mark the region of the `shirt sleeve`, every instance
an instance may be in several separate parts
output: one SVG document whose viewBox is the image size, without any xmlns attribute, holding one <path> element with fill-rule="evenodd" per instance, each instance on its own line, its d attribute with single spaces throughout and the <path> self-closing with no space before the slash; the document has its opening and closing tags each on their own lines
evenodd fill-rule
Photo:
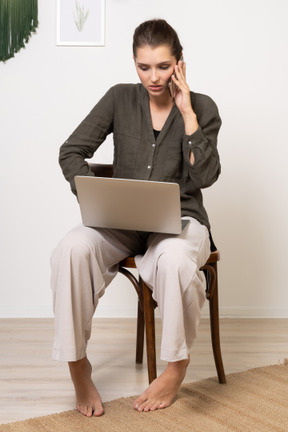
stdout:
<svg viewBox="0 0 288 432">
<path fill-rule="evenodd" d="M 192 96 L 192 105 L 198 119 L 199 127 L 192 135 L 184 135 L 183 144 L 183 150 L 185 162 L 188 166 L 189 174 L 194 188 L 205 188 L 211 186 L 218 178 L 221 172 L 221 168 L 217 146 L 217 139 L 220 127 L 222 122 L 218 112 L 218 108 L 212 99 L 204 95 L 200 98 L 200 102 L 196 102 L 194 107 Z M 195 160 L 193 166 L 190 162 L 190 154 L 192 150 Z"/>
<path fill-rule="evenodd" d="M 70 184 L 72 192 L 76 195 L 76 189 L 74 179 L 75 175 L 89 175 L 93 176 L 93 174 L 86 159 L 91 159 L 97 149 L 103 142 L 108 134 L 110 134 L 113 130 L 113 113 L 114 109 L 113 105 L 113 89 L 110 89 L 97 104 L 88 115 L 80 124 L 60 148 L 59 157 L 59 163 L 65 178 Z"/>
</svg>

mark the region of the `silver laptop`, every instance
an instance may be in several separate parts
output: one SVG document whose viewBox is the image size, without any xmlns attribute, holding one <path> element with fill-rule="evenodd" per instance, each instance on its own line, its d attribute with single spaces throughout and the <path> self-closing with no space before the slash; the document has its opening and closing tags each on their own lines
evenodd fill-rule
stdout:
<svg viewBox="0 0 288 432">
<path fill-rule="evenodd" d="M 158 182 L 141 180 L 132 180 L 84 176 L 76 176 L 75 181 L 81 213 L 83 223 L 85 226 L 131 230 L 166 233 L 173 234 L 180 234 L 182 230 L 179 185 L 175 183 Z"/>
</svg>

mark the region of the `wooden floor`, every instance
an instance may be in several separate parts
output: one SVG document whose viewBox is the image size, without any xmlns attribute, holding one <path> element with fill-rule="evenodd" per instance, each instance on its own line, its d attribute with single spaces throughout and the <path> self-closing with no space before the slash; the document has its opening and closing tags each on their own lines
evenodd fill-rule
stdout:
<svg viewBox="0 0 288 432">
<path fill-rule="evenodd" d="M 53 336 L 53 319 L 0 319 L 0 424 L 53 413 L 74 408 L 74 394 L 66 364 L 51 361 L 51 348 Z M 94 368 L 93 378 L 104 401 L 112 400 L 118 397 L 136 395 L 143 391 L 147 385 L 146 359 L 141 366 L 134 364 L 135 348 L 135 319 L 94 319 L 92 337 L 89 347 L 88 356 Z M 221 324 L 222 351 L 226 374 L 266 365 L 280 363 L 288 358 L 288 319 L 222 319 Z M 201 320 L 198 339 L 193 349 L 191 361 L 185 382 L 189 382 L 206 378 L 216 375 L 211 346 L 208 318 Z M 157 321 L 157 347 L 159 356 L 160 324 Z M 158 360 L 158 374 L 162 371 L 166 364 Z"/>
</svg>

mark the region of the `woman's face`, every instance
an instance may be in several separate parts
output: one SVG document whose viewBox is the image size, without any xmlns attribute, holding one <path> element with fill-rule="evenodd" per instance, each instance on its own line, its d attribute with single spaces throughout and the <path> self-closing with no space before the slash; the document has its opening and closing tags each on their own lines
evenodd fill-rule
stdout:
<svg viewBox="0 0 288 432">
<path fill-rule="evenodd" d="M 151 97 L 155 98 L 167 94 L 168 96 L 168 84 L 173 73 L 176 63 L 176 58 L 171 54 L 170 47 L 166 45 L 161 45 L 157 47 L 151 47 L 149 44 L 140 48 L 137 48 L 136 55 L 134 59 L 137 72 L 142 84 L 148 92 Z"/>
</svg>

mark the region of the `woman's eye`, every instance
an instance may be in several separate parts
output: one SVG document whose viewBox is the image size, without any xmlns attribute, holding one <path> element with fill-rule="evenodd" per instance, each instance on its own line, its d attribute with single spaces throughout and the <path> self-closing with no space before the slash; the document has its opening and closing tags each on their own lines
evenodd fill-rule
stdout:
<svg viewBox="0 0 288 432">
<path fill-rule="evenodd" d="M 149 69 L 146 67 L 140 66 L 139 68 L 143 71 L 147 71 Z"/>
<path fill-rule="evenodd" d="M 164 65 L 166 66 L 161 66 L 160 69 L 162 70 L 166 70 L 171 66 L 167 65 Z"/>
</svg>

